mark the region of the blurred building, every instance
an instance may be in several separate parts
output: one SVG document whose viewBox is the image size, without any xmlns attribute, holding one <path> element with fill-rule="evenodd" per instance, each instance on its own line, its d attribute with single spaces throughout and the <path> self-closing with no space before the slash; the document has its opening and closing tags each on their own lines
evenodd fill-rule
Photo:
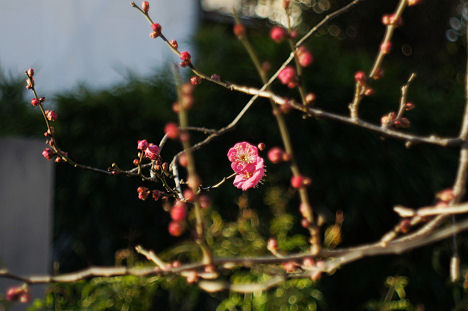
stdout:
<svg viewBox="0 0 468 311">
<path fill-rule="evenodd" d="M 130 0 L 89 0 L 71 1 L 49 0 L 25 0 L 23 1 L 0 1 L 0 67 L 13 75 L 22 74 L 28 67 L 35 67 L 37 74 L 37 87 L 42 96 L 49 96 L 53 93 L 71 89 L 81 83 L 93 88 L 107 87 L 124 80 L 129 73 L 141 76 L 147 76 L 162 68 L 167 62 L 177 60 L 161 40 L 149 39 L 150 26 L 143 16 L 135 9 L 130 6 Z M 162 25 L 164 34 L 170 39 L 177 39 L 182 50 L 190 50 L 189 41 L 198 23 L 198 2 L 191 0 L 168 1 L 164 0 L 152 0 L 150 12 L 154 20 Z"/>
</svg>

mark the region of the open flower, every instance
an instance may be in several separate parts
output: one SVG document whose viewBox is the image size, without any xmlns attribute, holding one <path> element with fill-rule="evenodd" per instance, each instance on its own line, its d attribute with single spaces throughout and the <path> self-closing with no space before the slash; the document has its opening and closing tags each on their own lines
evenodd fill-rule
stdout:
<svg viewBox="0 0 468 311">
<path fill-rule="evenodd" d="M 229 160 L 232 162 L 231 167 L 236 173 L 240 173 L 248 168 L 250 169 L 254 167 L 257 161 L 258 155 L 258 150 L 256 146 L 252 145 L 247 142 L 241 142 L 234 145 L 234 147 L 230 148 L 227 155 Z"/>
<path fill-rule="evenodd" d="M 256 163 L 254 167 L 249 166 L 247 169 L 237 174 L 235 178 L 233 183 L 235 187 L 243 190 L 244 191 L 250 188 L 256 187 L 263 177 L 265 175 L 264 162 L 263 158 L 257 157 Z"/>
<path fill-rule="evenodd" d="M 234 181 L 234 186 L 245 191 L 246 190 L 255 187 L 260 181 L 264 175 L 264 159 L 258 156 L 258 151 L 257 147 L 247 142 L 241 142 L 236 144 L 231 148 L 229 150 L 227 155 L 229 160 L 231 161 L 231 167 L 236 174 L 237 174 Z"/>
</svg>

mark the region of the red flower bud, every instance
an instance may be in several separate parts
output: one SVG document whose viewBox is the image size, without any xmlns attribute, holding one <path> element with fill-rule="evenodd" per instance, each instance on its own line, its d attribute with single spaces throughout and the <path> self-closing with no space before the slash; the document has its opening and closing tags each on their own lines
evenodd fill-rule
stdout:
<svg viewBox="0 0 468 311">
<path fill-rule="evenodd" d="M 183 167 L 187 167 L 188 165 L 188 158 L 186 154 L 184 153 L 182 153 L 178 158 L 178 160 L 179 164 Z"/>
<path fill-rule="evenodd" d="M 141 186 L 137 188 L 138 198 L 141 200 L 146 200 L 148 197 L 150 193 L 149 189 Z"/>
<path fill-rule="evenodd" d="M 42 153 L 43 157 L 47 159 L 48 160 L 52 159 L 56 154 L 53 150 L 49 148 L 45 148 L 43 152 Z"/>
<path fill-rule="evenodd" d="M 312 104 L 315 100 L 316 99 L 316 95 L 313 93 L 308 93 L 305 98 L 305 103 L 308 105 Z"/>
<path fill-rule="evenodd" d="M 145 156 L 150 159 L 152 160 L 156 160 L 159 156 L 160 152 L 160 150 L 158 146 L 151 143 L 150 143 L 146 149 L 145 150 Z"/>
<path fill-rule="evenodd" d="M 174 221 L 173 221 L 169 223 L 169 225 L 168 230 L 171 235 L 176 237 L 181 236 L 184 230 L 184 227 L 182 223 Z"/>
<path fill-rule="evenodd" d="M 236 23 L 233 28 L 233 32 L 236 36 L 240 38 L 244 37 L 246 33 L 246 29 L 244 25 L 239 23 Z"/>
<path fill-rule="evenodd" d="M 57 120 L 58 116 L 59 115 L 55 112 L 57 111 L 50 110 L 46 110 L 45 113 L 46 117 L 49 121 L 53 121 L 52 122 Z"/>
<path fill-rule="evenodd" d="M 161 34 L 161 30 L 162 28 L 160 24 L 158 23 L 154 23 L 150 26 L 152 26 L 153 32 L 154 33 L 156 37 L 160 35 Z"/>
<path fill-rule="evenodd" d="M 268 153 L 268 159 L 273 163 L 278 163 L 282 161 L 282 156 L 284 152 L 281 148 L 277 147 L 274 147 L 270 149 Z"/>
<path fill-rule="evenodd" d="M 391 42 L 386 42 L 382 43 L 380 47 L 380 51 L 384 54 L 386 54 L 390 53 L 391 48 L 392 46 Z"/>
<path fill-rule="evenodd" d="M 287 66 L 279 73 L 278 77 L 282 84 L 288 84 L 293 81 L 296 77 L 296 73 L 295 69 L 291 66 Z"/>
<path fill-rule="evenodd" d="M 304 182 L 304 178 L 302 176 L 298 175 L 297 176 L 293 176 L 291 179 L 291 185 L 292 187 L 297 189 L 302 187 Z"/>
<path fill-rule="evenodd" d="M 186 207 L 184 203 L 180 201 L 177 201 L 173 208 L 172 208 L 170 213 L 172 221 L 173 220 L 179 222 L 185 220 L 185 219 L 187 215 L 187 211 Z"/>
<path fill-rule="evenodd" d="M 197 85 L 201 84 L 202 80 L 201 78 L 197 76 L 194 76 L 190 78 L 190 80 L 191 84 L 195 86 L 196 85 Z"/>
<path fill-rule="evenodd" d="M 176 139 L 179 135 L 179 129 L 177 124 L 172 122 L 166 124 L 164 131 L 167 136 L 172 139 Z"/>
<path fill-rule="evenodd" d="M 40 102 L 38 99 L 34 98 L 31 100 L 31 105 L 34 106 L 38 106 Z"/>
<path fill-rule="evenodd" d="M 33 68 L 29 68 L 26 72 L 27 76 L 30 77 L 30 78 L 34 76 L 34 70 Z"/>
<path fill-rule="evenodd" d="M 169 42 L 171 46 L 175 49 L 179 48 L 178 47 L 178 42 L 176 40 L 172 40 Z"/>
<path fill-rule="evenodd" d="M 180 59 L 183 61 L 180 64 L 181 67 L 185 67 L 190 65 L 191 63 L 191 56 L 189 52 L 187 51 L 185 51 L 180 53 Z"/>
<path fill-rule="evenodd" d="M 137 149 L 141 150 L 145 150 L 148 146 L 148 144 L 147 140 L 139 140 L 138 142 Z"/>
<path fill-rule="evenodd" d="M 273 27 L 270 33 L 270 35 L 271 39 L 278 43 L 282 42 L 286 37 L 286 31 L 282 28 L 278 26 L 274 26 L 276 27 Z"/>
<path fill-rule="evenodd" d="M 362 83 L 366 81 L 366 75 L 363 71 L 359 71 L 355 73 L 354 77 L 356 82 L 358 82 Z"/>
<path fill-rule="evenodd" d="M 143 11 L 146 13 L 148 13 L 150 6 L 148 1 L 143 1 L 141 6 Z"/>
<path fill-rule="evenodd" d="M 313 58 L 312 54 L 308 51 L 306 47 L 302 46 L 298 48 L 297 52 L 298 62 L 302 67 L 306 67 L 312 64 L 313 60 Z"/>
</svg>

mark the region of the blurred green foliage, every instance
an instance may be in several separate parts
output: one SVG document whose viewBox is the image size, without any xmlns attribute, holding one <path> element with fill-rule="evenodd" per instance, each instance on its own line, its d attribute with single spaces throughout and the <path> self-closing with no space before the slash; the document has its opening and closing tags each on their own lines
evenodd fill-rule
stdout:
<svg viewBox="0 0 468 311">
<path fill-rule="evenodd" d="M 162 310 L 413 310 L 421 306 L 428 310 L 462 309 L 468 305 L 466 292 L 460 284 L 448 284 L 448 265 L 451 253 L 449 242 L 440 243 L 397 256 L 368 258 L 346 266 L 315 283 L 310 280 L 291 280 L 267 292 L 244 295 L 233 293 L 206 294 L 196 287 L 187 285 L 183 278 L 137 278 L 133 277 L 97 278 L 72 284 L 53 284 L 45 299 L 34 303 L 30 310 Z M 295 111 L 286 116 L 302 172 L 313 180 L 310 192 L 314 208 L 326 217 L 327 226 L 333 225 L 336 211 L 343 211 L 342 247 L 374 241 L 391 228 L 398 219 L 392 209 L 395 204 L 416 207 L 433 203 L 436 191 L 452 186 L 458 161 L 458 150 L 418 144 L 405 149 L 404 144 L 358 128 L 326 120 L 304 118 Z M 55 200 L 54 243 L 54 261 L 58 272 L 68 272 L 94 265 L 111 265 L 116 263 L 115 254 L 139 244 L 154 250 L 165 259 L 186 261 L 199 259 L 199 250 L 190 240 L 190 230 L 181 238 L 172 238 L 167 232 L 169 217 L 159 203 L 137 200 L 136 188 L 141 185 L 155 187 L 135 179 L 105 176 L 59 164 L 57 168 Z M 419 75 L 409 90 L 408 99 L 418 107 L 406 115 L 412 123 L 410 132 L 420 134 L 457 135 L 464 106 L 464 48 L 462 43 L 445 42 L 443 24 L 430 22 L 436 20 L 446 21 L 455 10 L 444 2 L 426 1 L 421 7 L 408 9 L 405 25 L 395 31 L 393 52 L 384 60 L 385 76 L 373 84 L 376 94 L 362 101 L 361 114 L 367 120 L 378 124 L 382 115 L 398 108 L 400 89 L 412 71 Z M 161 138 L 165 122 L 177 120 L 170 107 L 176 98 L 171 75 L 165 73 L 145 79 L 130 77 L 127 83 L 108 90 L 90 91 L 82 86 L 73 92 L 56 96 L 52 102 L 59 114 L 56 126 L 58 143 L 78 162 L 104 168 L 115 162 L 123 169 L 131 168 L 137 140 L 145 138 L 157 144 Z M 208 221 L 207 240 L 217 256 L 266 255 L 265 242 L 272 236 L 277 238 L 280 252 L 303 251 L 307 246 L 306 232 L 300 226 L 297 195 L 289 186 L 290 173 L 287 166 L 268 163 L 266 179 L 258 189 L 242 193 L 227 183 L 209 194 L 214 204 L 205 214 Z M 380 23 L 381 15 L 393 10 L 394 2 L 364 1 L 361 5 L 320 30 L 307 44 L 316 61 L 304 73 L 305 88 L 317 94 L 317 106 L 325 110 L 345 114 L 353 93 L 355 70 L 369 70 L 384 30 Z M 197 168 L 205 185 L 213 184 L 231 173 L 225 152 L 238 141 L 263 142 L 269 147 L 282 145 L 269 102 L 259 99 L 236 128 L 195 153 Z M 231 25 L 204 22 L 195 39 L 194 63 L 207 74 L 217 73 L 224 79 L 240 84 L 261 86 L 256 73 L 241 45 L 231 34 Z M 0 77 L 0 135 L 42 135 L 41 116 L 26 103 L 22 78 L 8 77 L 3 73 Z M 250 97 L 203 82 L 195 91 L 196 103 L 190 114 L 190 124 L 218 129 L 229 123 Z M 286 44 L 277 45 L 268 38 L 268 26 L 251 20 L 247 32 L 261 59 L 270 62 L 272 69 L 278 68 L 289 52 Z M 222 276 L 233 282 L 249 282 L 266 279 L 265 272 L 257 268 L 250 272 L 240 269 Z M 168 161 L 180 147 L 176 142 L 168 142 L 161 155 Z M 295 93 L 276 82 L 273 91 L 285 96 L 298 97 Z M 315 24 L 321 17 L 307 12 L 303 28 Z M 467 254 L 468 244 L 465 233 L 457 239 L 461 253 Z M 400 285 L 388 284 L 388 275 L 399 275 Z M 330 26 L 341 27 L 341 36 L 330 36 Z M 410 44 L 413 52 L 410 56 L 402 53 L 404 44 Z M 397 296 L 384 300 L 389 290 L 397 292 Z M 203 135 L 194 133 L 193 142 L 202 139 Z M 144 260 L 137 256 L 129 262 Z"/>
</svg>

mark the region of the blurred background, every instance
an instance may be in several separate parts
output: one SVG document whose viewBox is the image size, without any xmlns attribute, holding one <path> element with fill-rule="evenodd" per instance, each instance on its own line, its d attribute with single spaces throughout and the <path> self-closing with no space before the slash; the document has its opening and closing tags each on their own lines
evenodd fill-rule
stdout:
<svg viewBox="0 0 468 311">
<path fill-rule="evenodd" d="M 78 162 L 105 169 L 115 162 L 123 169 L 131 169 L 138 139 L 159 142 L 166 122 L 178 120 L 171 107 L 176 98 L 170 66 L 177 60 L 161 41 L 148 38 L 150 28 L 142 16 L 125 1 L 82 1 L 74 3 L 50 0 L 0 3 L 0 65 L 0 135 L 4 138 L 19 137 L 43 141 L 44 124 L 38 111 L 29 104 L 31 95 L 24 88 L 24 70 L 32 66 L 36 69 L 36 84 L 40 96 L 47 96 L 47 106 L 57 110 L 59 117 L 55 124 L 58 144 Z M 452 253 L 452 243 L 442 242 L 397 256 L 373 257 L 346 266 L 319 281 L 293 280 L 267 292 L 249 295 L 229 293 L 207 294 L 180 278 L 98 278 L 65 285 L 54 284 L 47 287 L 45 296 L 29 305 L 30 310 L 272 310 L 467 310 L 468 296 L 462 280 L 454 284 L 449 282 L 448 264 Z M 375 241 L 394 226 L 398 219 L 392 209 L 396 203 L 415 208 L 433 203 L 435 193 L 453 185 L 458 161 L 458 150 L 424 145 L 405 148 L 404 143 L 332 121 L 304 118 L 295 111 L 286 116 L 301 170 L 314 181 L 309 190 L 314 207 L 328 219 L 324 229 L 333 225 L 336 211 L 344 213 L 340 246 L 344 247 Z M 96 265 L 144 265 L 144 259 L 134 253 L 133 248 L 137 243 L 154 250 L 168 260 L 195 261 L 200 255 L 191 240 L 190 229 L 180 238 L 171 237 L 166 230 L 170 219 L 160 202 L 137 200 L 137 186 L 155 187 L 137 180 L 120 176 L 109 177 L 59 164 L 55 166 L 51 208 L 50 232 L 50 258 L 47 269 L 50 273 L 65 273 Z M 360 113 L 364 119 L 378 124 L 382 115 L 398 108 L 400 89 L 413 71 L 418 75 L 407 95 L 417 108 L 406 115 L 411 122 L 410 132 L 425 135 L 454 136 L 458 134 L 465 100 L 464 85 L 466 57 L 465 24 L 468 19 L 468 6 L 463 0 L 438 2 L 426 1 L 405 11 L 402 25 L 394 33 L 392 52 L 383 60 L 384 76 L 372 84 L 376 94 L 363 100 Z M 191 1 L 150 1 L 150 13 L 169 39 L 178 39 L 180 50 L 190 50 L 197 67 L 207 74 L 219 74 L 222 78 L 235 83 L 261 87 L 260 80 L 241 44 L 232 33 L 232 7 L 236 9 L 261 60 L 268 62 L 273 74 L 289 53 L 287 43 L 276 44 L 268 36 L 273 25 L 285 23 L 281 0 Z M 209 193 L 212 205 L 205 213 L 209 230 L 208 240 L 217 256 L 267 255 L 265 244 L 269 237 L 277 237 L 281 251 L 295 252 L 307 249 L 306 231 L 300 226 L 297 195 L 289 185 L 290 173 L 287 165 L 267 162 L 267 177 L 259 188 L 244 193 L 227 183 L 217 190 Z M 364 1 L 345 14 L 325 25 L 305 44 L 314 56 L 314 64 L 303 71 L 306 89 L 316 94 L 318 108 L 346 115 L 354 90 L 354 73 L 359 70 L 369 72 L 385 30 L 380 18 L 396 9 L 397 1 L 384 1 Z M 269 103 L 259 99 L 235 129 L 196 153 L 197 167 L 204 183 L 213 184 L 231 173 L 226 151 L 238 141 L 264 142 L 268 149 L 281 143 Z M 203 82 L 195 91 L 196 104 L 190 112 L 190 124 L 217 129 L 230 123 L 250 97 Z M 293 24 L 301 36 L 326 15 L 349 2 L 340 0 L 292 1 Z M 240 270 L 221 276 L 233 282 L 260 281 L 266 276 L 260 271 Z M 457 239 L 464 272 L 467 268 L 468 244 L 465 232 Z M 276 82 L 272 87 L 277 94 L 298 98 L 297 94 Z M 170 142 L 161 155 L 169 160 L 180 148 L 178 143 Z M 2 212 L 8 214 L 12 206 L 0 199 Z M 193 141 L 204 138 L 194 134 Z M 2 299 L 3 308 L 11 307 Z"/>
</svg>

